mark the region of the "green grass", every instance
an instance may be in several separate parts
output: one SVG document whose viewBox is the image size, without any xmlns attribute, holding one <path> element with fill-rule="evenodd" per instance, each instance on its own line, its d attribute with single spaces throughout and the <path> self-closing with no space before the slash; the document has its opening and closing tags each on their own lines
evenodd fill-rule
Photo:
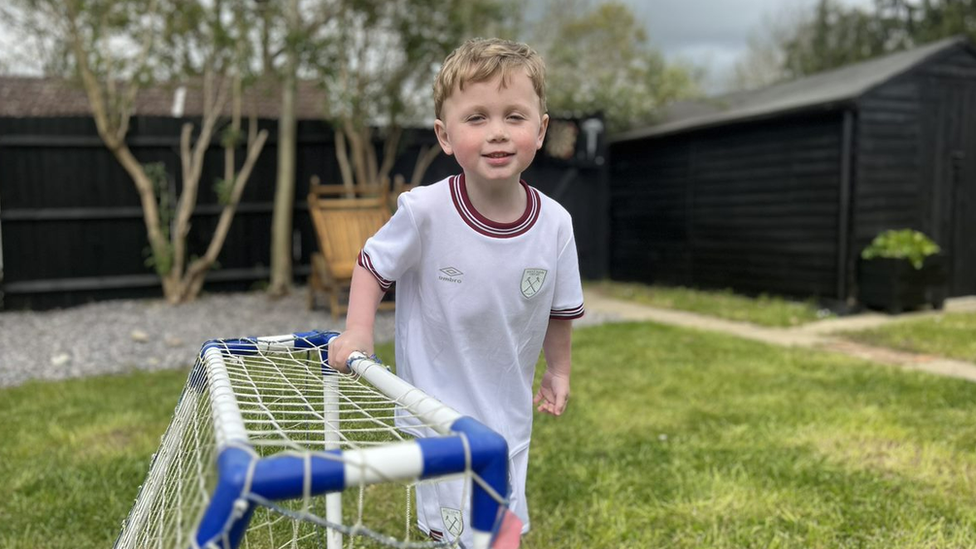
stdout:
<svg viewBox="0 0 976 549">
<path fill-rule="evenodd" d="M 722 335 L 637 323 L 596 326 L 575 331 L 573 396 L 567 413 L 559 418 L 536 416 L 528 490 L 533 529 L 522 546 L 529 548 L 884 548 L 955 548 L 976 545 L 976 384 L 878 366 L 831 354 L 777 348 Z M 29 385 L 0 391 L 0 475 L 0 547 L 106 547 L 112 543 L 172 412 L 187 372 L 163 372 Z M 393 356 L 385 346 L 379 356 Z"/>
<path fill-rule="evenodd" d="M 576 331 L 574 343 L 574 395 L 568 415 L 559 419 L 539 417 L 535 426 L 529 490 L 536 530 L 527 538 L 530 547 L 708 547 L 885 548 L 976 547 L 976 422 L 976 386 L 970 383 L 874 366 L 838 356 L 775 348 L 732 338 L 644 324 L 605 326 Z"/>
<path fill-rule="evenodd" d="M 748 322 L 767 327 L 788 327 L 801 325 L 833 316 L 829 311 L 818 307 L 814 301 L 799 302 L 764 294 L 757 297 L 750 297 L 735 293 L 730 290 L 717 290 L 713 291 L 654 285 L 650 286 L 637 283 L 603 281 L 593 284 L 595 288 L 611 297 L 662 308 L 688 311 L 730 320 Z"/>
<path fill-rule="evenodd" d="M 0 547 L 64 548 L 73 547 L 110 547 L 145 475 L 149 461 L 169 421 L 187 374 L 184 370 L 157 373 L 139 373 L 115 377 L 101 377 L 52 383 L 32 383 L 0 392 L 0 484 Z"/>
<path fill-rule="evenodd" d="M 874 329 L 844 333 L 843 337 L 869 344 L 894 348 L 919 353 L 943 356 L 976 363 L 976 313 L 946 313 L 919 319 L 888 324 Z"/>
</svg>

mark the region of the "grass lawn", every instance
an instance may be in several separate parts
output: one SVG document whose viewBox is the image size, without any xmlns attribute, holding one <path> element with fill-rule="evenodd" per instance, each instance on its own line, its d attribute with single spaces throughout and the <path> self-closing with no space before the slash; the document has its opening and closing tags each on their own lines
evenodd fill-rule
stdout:
<svg viewBox="0 0 976 549">
<path fill-rule="evenodd" d="M 976 363 L 976 313 L 969 313 L 947 313 L 915 320 L 894 323 L 868 330 L 844 333 L 844 337 L 857 341 L 874 345 L 889 347 L 919 353 L 938 355 Z"/>
<path fill-rule="evenodd" d="M 831 354 L 783 349 L 720 335 L 643 323 L 583 327 L 575 332 L 573 399 L 564 417 L 536 416 L 528 489 L 533 529 L 522 546 L 529 548 L 884 548 L 955 548 L 976 545 L 976 384 L 872 365 Z M 29 385 L 0 391 L 0 475 L 0 547 L 102 548 L 112 544 L 176 402 L 186 372 L 163 372 Z M 387 346 L 379 356 L 392 356 Z"/>
<path fill-rule="evenodd" d="M 612 297 L 661 308 L 683 310 L 730 320 L 748 322 L 767 327 L 788 327 L 801 325 L 834 316 L 829 310 L 819 308 L 814 301 L 800 302 L 764 295 L 750 297 L 734 293 L 730 290 L 716 290 L 712 291 L 634 283 L 603 281 L 592 285 L 597 289 Z"/>
</svg>

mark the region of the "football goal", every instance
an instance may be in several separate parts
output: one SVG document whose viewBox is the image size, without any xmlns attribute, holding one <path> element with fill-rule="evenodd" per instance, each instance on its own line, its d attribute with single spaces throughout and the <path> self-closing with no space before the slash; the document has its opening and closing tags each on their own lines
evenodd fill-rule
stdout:
<svg viewBox="0 0 976 549">
<path fill-rule="evenodd" d="M 386 366 L 358 352 L 349 359 L 350 373 L 340 374 L 327 365 L 327 344 L 338 333 L 317 331 L 284 336 L 214 340 L 204 344 L 182 392 L 174 414 L 116 542 L 116 548 L 182 548 L 405 547 L 457 547 L 457 539 L 432 541 L 414 526 L 413 493 L 416 483 L 451 477 L 468 479 L 468 514 L 476 548 L 493 547 L 507 510 L 508 454 L 506 440 L 472 418 L 465 417 L 397 377 Z"/>
</svg>

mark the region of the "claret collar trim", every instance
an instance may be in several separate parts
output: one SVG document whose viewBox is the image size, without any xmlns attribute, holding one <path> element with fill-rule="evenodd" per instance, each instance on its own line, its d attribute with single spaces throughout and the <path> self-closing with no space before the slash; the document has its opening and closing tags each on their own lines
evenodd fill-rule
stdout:
<svg viewBox="0 0 976 549">
<path fill-rule="evenodd" d="M 519 180 L 527 195 L 526 208 L 520 218 L 510 223 L 499 223 L 486 218 L 474 208 L 467 193 L 464 174 L 450 177 L 449 183 L 453 202 L 460 216 L 472 229 L 483 235 L 496 238 L 512 238 L 525 233 L 533 226 L 538 219 L 541 208 L 541 201 L 538 191 L 532 188 L 524 181 Z"/>
</svg>

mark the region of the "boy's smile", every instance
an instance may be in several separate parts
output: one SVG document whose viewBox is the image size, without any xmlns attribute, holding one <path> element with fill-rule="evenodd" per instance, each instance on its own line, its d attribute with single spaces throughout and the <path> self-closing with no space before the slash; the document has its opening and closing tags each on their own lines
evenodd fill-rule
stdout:
<svg viewBox="0 0 976 549">
<path fill-rule="evenodd" d="M 549 117 L 541 112 L 540 100 L 527 73 L 521 69 L 511 73 L 504 85 L 500 74 L 485 82 L 468 82 L 463 90 L 457 89 L 444 101 L 440 118 L 435 123 L 435 132 L 445 153 L 455 156 L 464 171 L 467 184 L 482 187 L 503 182 L 518 183 L 522 171 L 530 165 L 537 151 L 542 145 L 548 123 Z"/>
</svg>

